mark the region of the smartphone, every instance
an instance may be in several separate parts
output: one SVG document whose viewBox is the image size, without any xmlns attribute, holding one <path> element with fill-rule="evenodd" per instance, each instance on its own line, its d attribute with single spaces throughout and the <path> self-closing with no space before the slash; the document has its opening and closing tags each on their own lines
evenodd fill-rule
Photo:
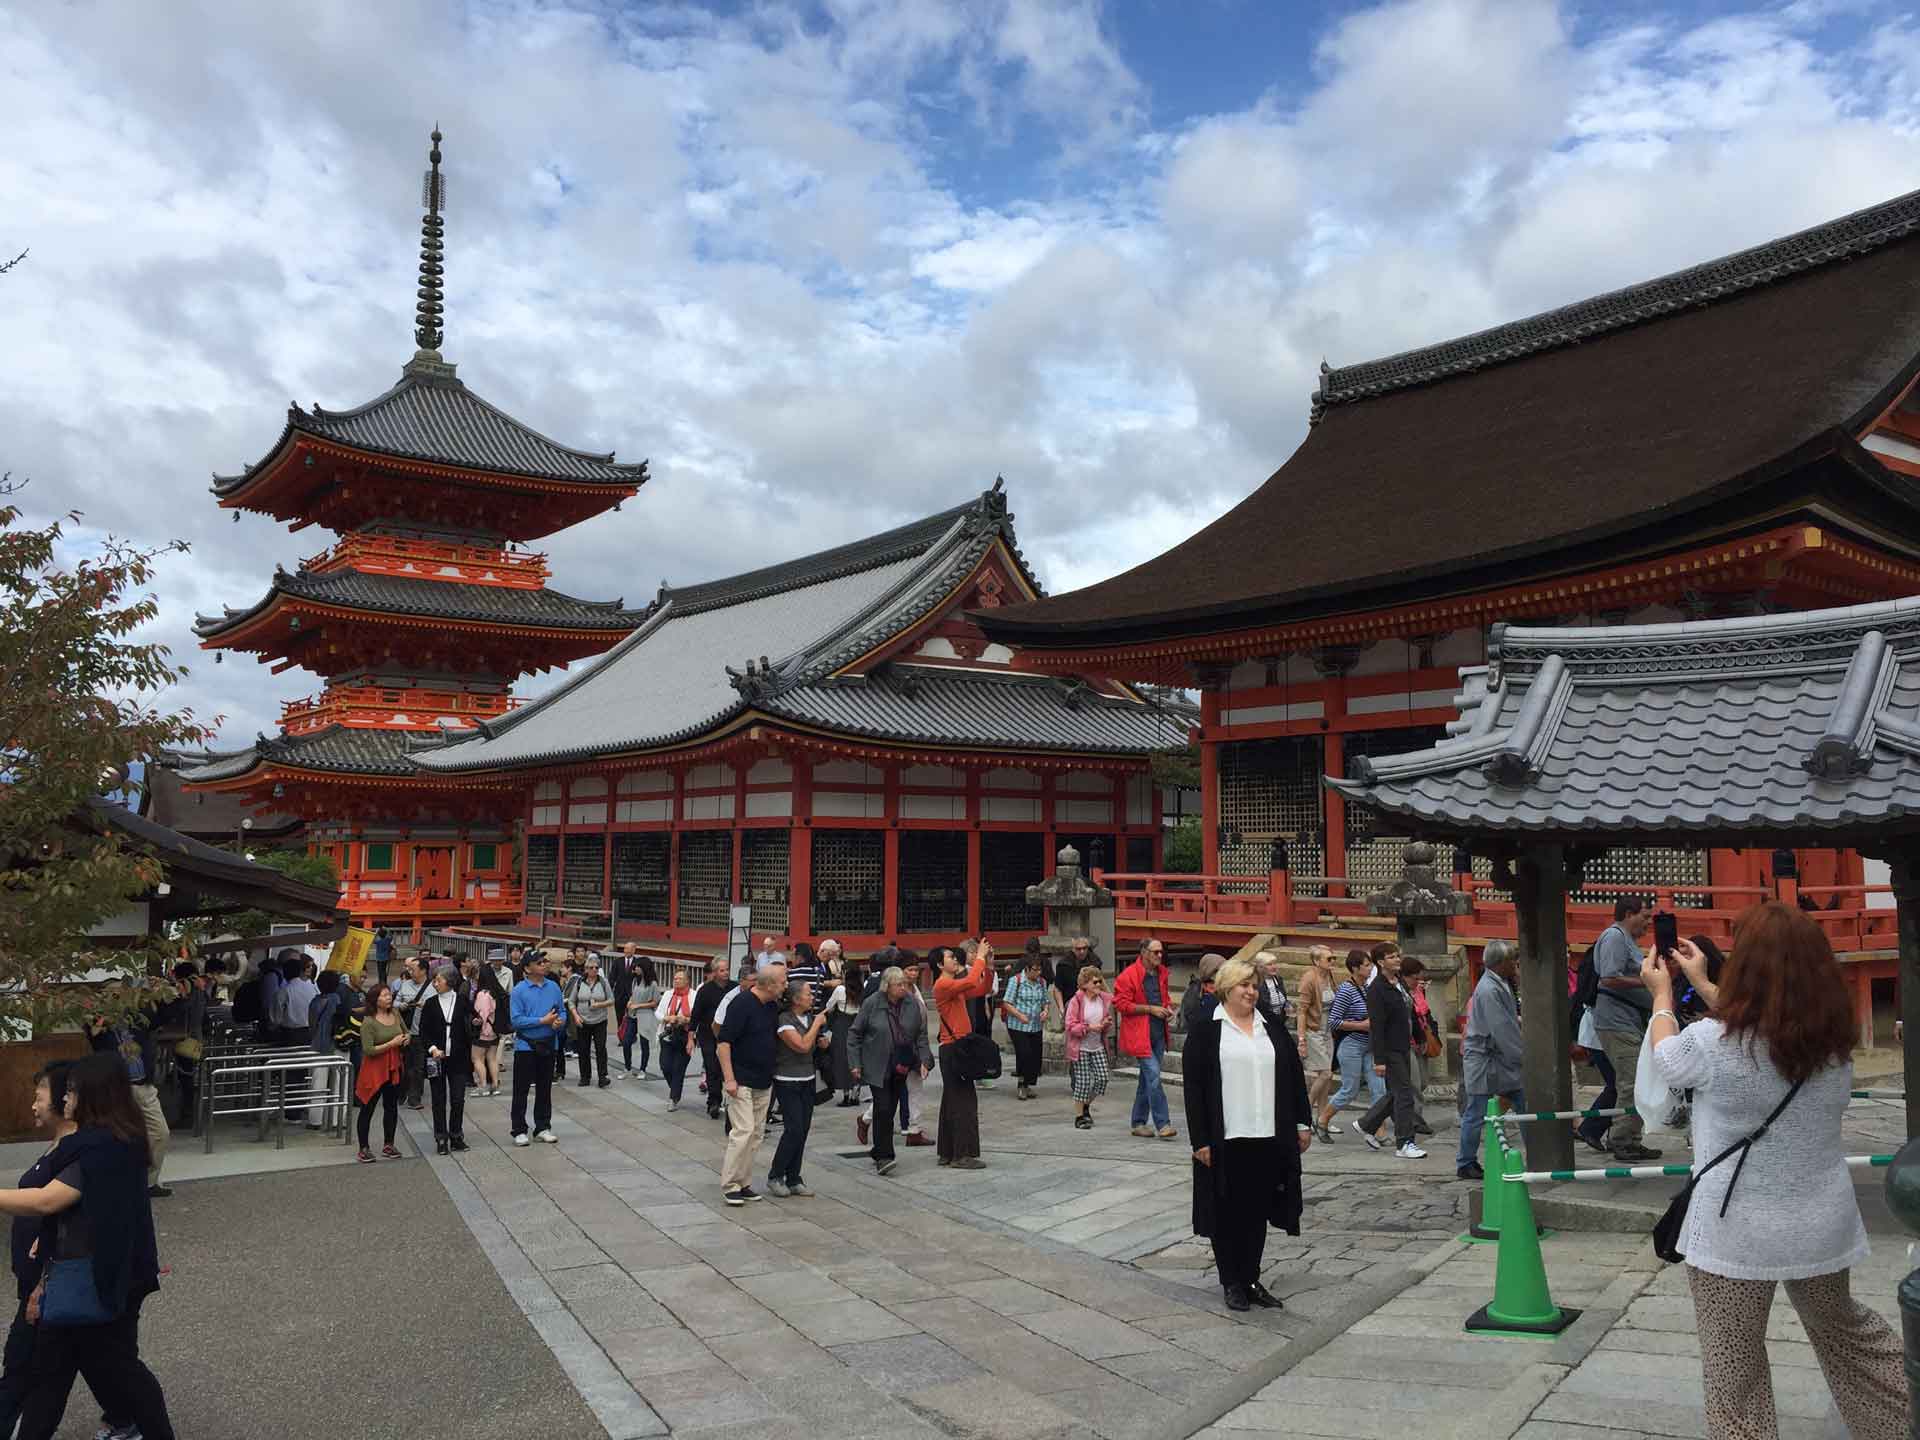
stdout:
<svg viewBox="0 0 1920 1440">
<path fill-rule="evenodd" d="M 1676 952 L 1678 939 L 1677 916 L 1670 912 L 1656 912 L 1653 919 L 1656 952 L 1662 956 L 1671 956 Z"/>
</svg>

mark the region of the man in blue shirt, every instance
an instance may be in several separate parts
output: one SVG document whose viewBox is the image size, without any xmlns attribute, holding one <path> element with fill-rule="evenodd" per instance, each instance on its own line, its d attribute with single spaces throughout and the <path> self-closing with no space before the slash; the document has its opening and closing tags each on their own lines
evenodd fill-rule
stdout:
<svg viewBox="0 0 1920 1440">
<path fill-rule="evenodd" d="M 1635 1078 L 1640 1047 L 1651 1018 L 1652 1001 L 1642 975 L 1642 956 L 1638 942 L 1652 921 L 1649 907 L 1644 897 L 1626 896 L 1614 903 L 1615 922 L 1596 940 L 1592 955 L 1598 986 L 1594 1008 L 1595 1029 L 1616 1074 L 1617 1105 L 1630 1109 L 1635 1105 Z M 1659 1158 L 1660 1152 L 1642 1144 L 1643 1124 L 1637 1114 L 1615 1118 L 1608 1133 L 1608 1148 L 1623 1165 L 1641 1164 Z"/>
<path fill-rule="evenodd" d="M 566 1023 L 566 1005 L 559 986 L 547 977 L 545 953 L 535 949 L 526 960 L 523 979 L 512 989 L 509 1010 L 511 1028 L 514 1034 L 513 1089 L 511 1124 L 514 1145 L 528 1146 L 527 1103 L 529 1088 L 534 1092 L 534 1131 L 543 1143 L 558 1143 L 551 1127 L 551 1096 L 555 1048 Z"/>
</svg>

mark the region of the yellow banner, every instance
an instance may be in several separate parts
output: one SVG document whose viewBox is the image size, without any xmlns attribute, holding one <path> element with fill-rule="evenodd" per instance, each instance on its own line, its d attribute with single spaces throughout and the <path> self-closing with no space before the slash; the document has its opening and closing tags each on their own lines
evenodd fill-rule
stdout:
<svg viewBox="0 0 1920 1440">
<path fill-rule="evenodd" d="M 344 936 L 333 942 L 325 968 L 358 978 L 370 953 L 374 937 L 372 930 L 350 927 Z"/>
</svg>

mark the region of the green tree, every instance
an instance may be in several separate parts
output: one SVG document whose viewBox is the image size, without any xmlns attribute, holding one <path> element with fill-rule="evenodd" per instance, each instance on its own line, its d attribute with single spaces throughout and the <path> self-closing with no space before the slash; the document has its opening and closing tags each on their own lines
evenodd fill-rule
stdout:
<svg viewBox="0 0 1920 1440">
<path fill-rule="evenodd" d="M 1183 817 L 1178 824 L 1167 828 L 1164 838 L 1162 869 L 1168 873 L 1195 874 L 1202 872 L 1202 837 L 1200 816 Z"/>
<path fill-rule="evenodd" d="M 182 541 L 145 549 L 113 538 L 74 544 L 65 533 L 79 513 L 36 529 L 13 501 L 22 485 L 0 475 L 0 1035 L 13 1034 L 22 1020 L 41 1028 L 74 1023 L 85 1013 L 123 1014 L 148 1000 L 144 977 L 163 946 L 102 947 L 88 941 L 89 930 L 135 903 L 161 879 L 161 866 L 149 851 L 106 827 L 88 809 L 89 800 L 119 786 L 135 765 L 163 749 L 204 744 L 213 734 L 187 711 L 166 712 L 153 701 L 187 673 L 171 663 L 167 647 L 135 638 L 156 616 L 156 600 L 147 590 L 161 557 L 186 551 Z M 70 982 L 102 970 L 116 981 L 97 991 L 77 990 Z"/>
</svg>

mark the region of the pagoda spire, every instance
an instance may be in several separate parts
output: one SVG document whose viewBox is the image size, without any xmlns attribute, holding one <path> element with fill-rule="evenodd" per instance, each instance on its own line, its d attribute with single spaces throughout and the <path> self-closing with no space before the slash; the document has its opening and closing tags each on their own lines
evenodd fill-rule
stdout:
<svg viewBox="0 0 1920 1440">
<path fill-rule="evenodd" d="M 425 208 L 422 224 L 416 332 L 418 351 L 415 360 L 441 363 L 439 348 L 443 339 L 442 316 L 443 312 L 442 263 L 444 223 L 441 215 L 445 199 L 445 180 L 440 170 L 442 133 L 437 127 L 431 132 L 430 166 L 423 178 L 422 204 Z"/>
</svg>

